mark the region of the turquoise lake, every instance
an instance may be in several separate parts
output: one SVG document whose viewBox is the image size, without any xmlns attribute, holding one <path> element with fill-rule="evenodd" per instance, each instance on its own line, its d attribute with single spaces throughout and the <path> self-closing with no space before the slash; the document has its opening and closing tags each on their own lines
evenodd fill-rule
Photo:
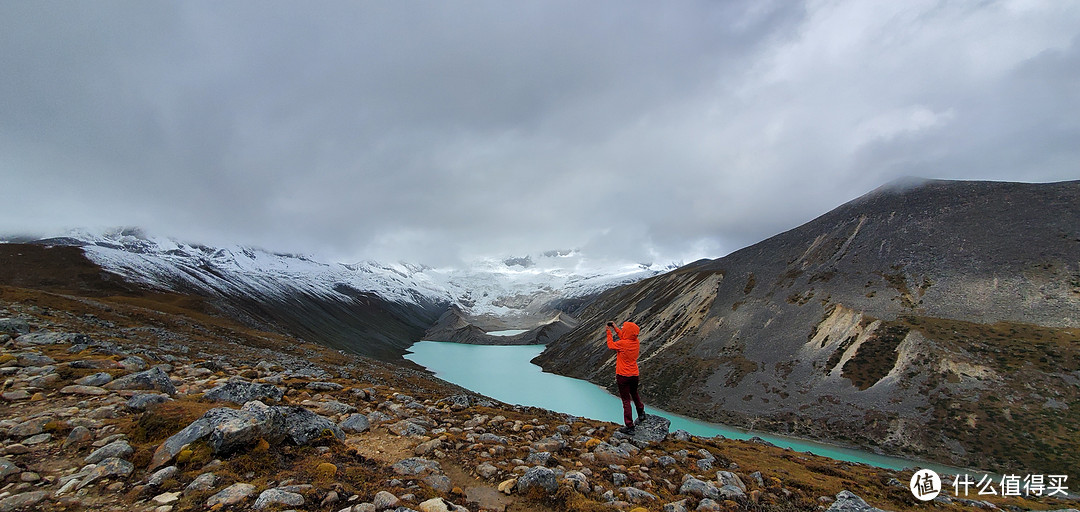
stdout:
<svg viewBox="0 0 1080 512">
<path fill-rule="evenodd" d="M 622 424 L 622 411 L 620 399 L 590 382 L 544 372 L 530 361 L 545 348 L 541 345 L 509 346 L 471 345 L 447 342 L 421 341 L 411 347 L 407 359 L 425 367 L 440 378 L 505 403 L 539 407 L 576 416 Z M 696 420 L 646 406 L 648 413 L 664 416 L 671 421 L 671 430 L 681 429 L 701 437 L 723 436 L 734 439 L 748 439 L 755 436 L 781 447 L 847 461 L 858 462 L 891 469 L 928 468 L 945 474 L 958 472 L 955 468 L 892 457 L 795 438 L 750 431 Z"/>
</svg>

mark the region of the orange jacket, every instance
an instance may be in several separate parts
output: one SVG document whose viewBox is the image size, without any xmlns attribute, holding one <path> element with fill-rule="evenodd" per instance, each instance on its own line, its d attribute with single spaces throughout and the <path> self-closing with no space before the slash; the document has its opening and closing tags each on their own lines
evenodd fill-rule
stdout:
<svg viewBox="0 0 1080 512">
<path fill-rule="evenodd" d="M 639 353 L 639 343 L 638 336 L 640 328 L 632 322 L 624 322 L 621 330 L 617 328 L 614 329 L 619 338 L 619 341 L 614 341 L 612 336 L 611 329 L 606 328 L 607 342 L 608 349 L 617 350 L 616 363 L 616 374 L 627 377 L 639 375 L 637 360 Z"/>
</svg>

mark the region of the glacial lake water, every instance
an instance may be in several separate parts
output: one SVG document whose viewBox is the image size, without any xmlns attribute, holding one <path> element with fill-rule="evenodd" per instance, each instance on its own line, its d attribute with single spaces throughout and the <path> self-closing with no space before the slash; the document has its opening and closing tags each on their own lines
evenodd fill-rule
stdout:
<svg viewBox="0 0 1080 512">
<path fill-rule="evenodd" d="M 505 403 L 539 407 L 576 416 L 622 424 L 621 400 L 603 388 L 587 381 L 544 372 L 530 361 L 545 348 L 541 345 L 507 346 L 473 345 L 422 340 L 411 347 L 407 359 L 427 368 L 440 378 Z M 928 468 L 943 474 L 956 474 L 962 470 L 939 465 L 885 456 L 859 450 L 844 448 L 802 439 L 750 431 L 696 420 L 646 406 L 646 412 L 667 417 L 671 422 L 671 430 L 681 429 L 701 437 L 723 436 L 734 439 L 749 439 L 756 436 L 778 446 L 840 460 L 864 463 L 889 469 Z"/>
</svg>

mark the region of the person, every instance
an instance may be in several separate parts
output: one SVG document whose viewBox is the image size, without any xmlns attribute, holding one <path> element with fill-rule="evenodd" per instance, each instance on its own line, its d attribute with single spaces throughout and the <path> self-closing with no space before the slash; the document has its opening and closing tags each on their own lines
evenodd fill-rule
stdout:
<svg viewBox="0 0 1080 512">
<path fill-rule="evenodd" d="M 636 408 L 639 424 L 645 413 L 643 403 L 638 393 L 639 371 L 637 360 L 640 348 L 638 337 L 640 330 L 635 323 L 628 321 L 623 323 L 622 330 L 615 326 L 614 322 L 608 322 L 605 330 L 608 348 L 617 351 L 616 360 L 616 382 L 623 405 L 624 420 L 625 426 L 619 430 L 626 434 L 633 434 L 635 425 L 632 413 L 631 400 Z M 613 339 L 612 331 L 617 336 L 617 340 Z"/>
</svg>

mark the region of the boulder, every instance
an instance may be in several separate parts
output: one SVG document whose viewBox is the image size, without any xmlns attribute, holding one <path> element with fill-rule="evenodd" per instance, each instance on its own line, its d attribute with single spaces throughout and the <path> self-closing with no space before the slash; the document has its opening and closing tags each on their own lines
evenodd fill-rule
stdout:
<svg viewBox="0 0 1080 512">
<path fill-rule="evenodd" d="M 0 318 L 0 333 L 3 333 L 19 335 L 24 335 L 30 333 L 30 328 L 29 323 L 25 320 L 17 318 Z"/>
<path fill-rule="evenodd" d="M 0 512 L 6 512 L 18 510 L 29 510 L 34 507 L 47 498 L 49 493 L 45 491 L 32 491 L 8 496 L 0 500 Z"/>
<path fill-rule="evenodd" d="M 517 480 L 516 489 L 517 493 L 525 493 L 531 489 L 536 488 L 542 489 L 545 494 L 554 494 L 558 489 L 558 484 L 554 471 L 546 467 L 539 466 L 530 468 Z"/>
<path fill-rule="evenodd" d="M 89 386 L 93 386 L 100 387 L 110 382 L 114 379 L 111 374 L 103 372 L 88 375 L 74 381 L 76 385 Z"/>
<path fill-rule="evenodd" d="M 14 463 L 8 459 L 4 457 L 0 457 L 0 483 L 9 476 L 21 473 L 21 469 Z"/>
<path fill-rule="evenodd" d="M 322 436 L 324 432 L 329 431 L 332 435 L 340 440 L 345 440 L 345 434 L 338 426 L 328 419 L 318 415 L 300 406 L 277 406 L 272 408 L 284 417 L 285 423 L 286 438 L 297 445 L 304 445 Z"/>
<path fill-rule="evenodd" d="M 634 443 L 641 445 L 649 445 L 661 442 L 666 438 L 669 432 L 670 424 L 670 420 L 660 416 L 648 414 L 641 417 L 635 427 L 632 439 Z"/>
<path fill-rule="evenodd" d="M 868 504 L 862 499 L 848 490 L 844 490 L 836 495 L 836 499 L 826 512 L 886 512 L 881 509 L 872 506 Z"/>
<path fill-rule="evenodd" d="M 254 509 L 259 510 L 272 506 L 295 507 L 303 506 L 305 502 L 303 495 L 278 489 L 269 489 L 262 492 L 256 500 L 253 506 Z"/>
<path fill-rule="evenodd" d="M 262 438 L 271 443 L 281 442 L 286 436 L 286 419 L 273 407 L 269 407 L 257 401 L 246 403 L 242 409 L 218 408 L 212 409 L 180 431 L 164 441 L 155 452 L 150 465 L 149 470 L 156 469 L 172 459 L 186 446 L 198 440 L 204 440 L 215 453 L 229 453 Z"/>
<path fill-rule="evenodd" d="M 370 427 L 370 423 L 367 417 L 363 414 L 352 414 L 339 424 L 339 428 L 345 432 L 356 433 L 361 433 L 367 431 Z"/>
<path fill-rule="evenodd" d="M 114 457 L 125 459 L 129 457 L 134 453 L 134 449 L 130 446 L 126 440 L 119 440 L 108 444 L 90 453 L 83 461 L 88 464 L 95 464 L 107 458 Z"/>
<path fill-rule="evenodd" d="M 720 495 L 719 491 L 712 482 L 703 481 L 693 477 L 687 477 L 683 482 L 679 490 L 679 494 L 690 495 L 700 499 L 705 498 L 717 499 Z"/>
<path fill-rule="evenodd" d="M 442 473 L 442 469 L 439 463 L 428 459 L 414 457 L 403 459 L 390 467 L 396 474 L 408 477 L 416 477 Z"/>
<path fill-rule="evenodd" d="M 245 404 L 252 401 L 280 401 L 284 395 L 283 390 L 271 384 L 246 382 L 237 380 L 233 380 L 215 387 L 205 393 L 204 398 L 215 401 L 225 401 L 237 404 Z"/>
<path fill-rule="evenodd" d="M 622 487 L 618 491 L 623 494 L 629 502 L 635 504 L 653 502 L 659 499 L 657 496 L 647 491 L 633 487 Z"/>
<path fill-rule="evenodd" d="M 172 400 L 168 395 L 152 393 L 145 393 L 132 396 L 126 403 L 127 407 L 134 410 L 144 410 L 151 405 L 163 403 Z"/>
<path fill-rule="evenodd" d="M 94 466 L 86 477 L 76 488 L 80 489 L 99 479 L 109 477 L 126 477 L 131 475 L 135 469 L 132 463 L 116 457 L 112 457 L 101 460 L 95 467 Z"/>
<path fill-rule="evenodd" d="M 148 370 L 128 375 L 112 381 L 103 387 L 114 390 L 155 390 L 172 395 L 176 395 L 176 389 L 169 377 L 160 367 L 157 366 Z"/>
<path fill-rule="evenodd" d="M 246 483 L 235 483 L 214 495 L 209 498 L 205 504 L 206 508 L 211 508 L 228 509 L 248 499 L 257 490 L 254 485 Z"/>
</svg>

